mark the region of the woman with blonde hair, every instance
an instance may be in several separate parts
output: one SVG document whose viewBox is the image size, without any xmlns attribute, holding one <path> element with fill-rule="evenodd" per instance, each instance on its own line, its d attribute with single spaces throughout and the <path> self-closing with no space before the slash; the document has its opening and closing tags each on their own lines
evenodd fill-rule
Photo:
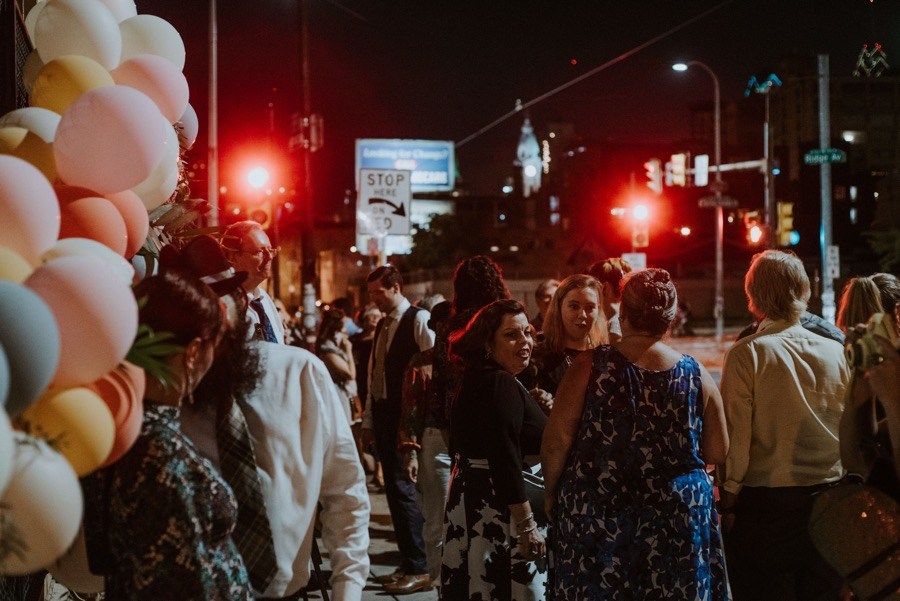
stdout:
<svg viewBox="0 0 900 601">
<path fill-rule="evenodd" d="M 608 342 L 606 315 L 603 308 L 602 285 L 592 276 L 577 273 L 563 280 L 554 294 L 544 323 L 543 340 L 535 349 L 536 386 L 530 391 L 548 415 L 557 389 L 571 362 L 582 352 Z"/>
</svg>

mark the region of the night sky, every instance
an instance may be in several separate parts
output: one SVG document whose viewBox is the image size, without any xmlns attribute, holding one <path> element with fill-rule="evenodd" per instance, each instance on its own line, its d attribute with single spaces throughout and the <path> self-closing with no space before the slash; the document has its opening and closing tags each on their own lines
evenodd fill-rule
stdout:
<svg viewBox="0 0 900 601">
<path fill-rule="evenodd" d="M 353 143 L 356 138 L 373 137 L 461 140 L 512 109 L 517 99 L 528 101 L 714 7 L 720 9 L 649 48 L 531 108 L 528 112 L 540 135 L 552 121 L 570 121 L 585 139 L 665 144 L 688 137 L 689 106 L 712 99 L 710 78 L 697 70 L 678 75 L 669 68 L 674 61 L 702 60 L 720 75 L 723 101 L 741 98 L 750 75 L 768 75 L 786 52 L 830 53 L 833 75 L 850 74 L 863 43 L 882 42 L 890 62 L 900 63 L 900 29 L 888 26 L 900 21 L 900 2 L 893 0 L 782 0 L 682 1 L 503 2 L 310 0 L 310 43 L 312 108 L 325 116 L 326 147 L 315 155 L 314 194 L 319 213 L 327 214 L 353 185 Z M 276 147 L 284 140 L 291 112 L 299 110 L 299 56 L 295 0 L 219 1 L 220 126 L 221 178 L 227 185 L 251 156 L 265 151 L 269 137 L 269 102 L 273 103 Z M 195 0 L 138 0 L 138 12 L 160 15 L 178 28 L 188 47 L 186 71 L 191 87 L 191 101 L 201 118 L 201 135 L 190 159 L 205 160 L 207 96 L 207 2 Z M 475 193 L 497 193 L 513 159 L 522 118 L 519 114 L 457 150 L 461 174 Z"/>
</svg>

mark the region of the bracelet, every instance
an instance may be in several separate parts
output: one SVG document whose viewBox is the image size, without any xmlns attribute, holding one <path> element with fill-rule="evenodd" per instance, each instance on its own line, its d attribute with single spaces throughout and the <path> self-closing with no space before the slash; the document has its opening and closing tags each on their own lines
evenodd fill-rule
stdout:
<svg viewBox="0 0 900 601">
<path fill-rule="evenodd" d="M 524 518 L 524 519 L 516 523 L 517 531 L 519 526 L 533 519 L 534 515 L 533 512 L 529 514 Z"/>
<path fill-rule="evenodd" d="M 529 528 L 519 531 L 518 530 L 518 535 L 520 535 L 528 533 L 533 531 L 537 529 L 537 525 L 536 523 L 532 523 L 532 524 Z"/>
<path fill-rule="evenodd" d="M 398 447 L 401 451 L 409 449 L 414 450 L 421 450 L 421 445 L 414 441 L 405 441 L 400 443 L 399 443 Z"/>
</svg>

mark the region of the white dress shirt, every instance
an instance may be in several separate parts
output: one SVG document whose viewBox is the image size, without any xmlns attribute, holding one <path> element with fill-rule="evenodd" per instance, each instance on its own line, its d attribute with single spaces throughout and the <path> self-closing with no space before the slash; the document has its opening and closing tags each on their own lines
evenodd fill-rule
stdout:
<svg viewBox="0 0 900 601">
<path fill-rule="evenodd" d="M 332 569 L 332 597 L 337 601 L 354 601 L 360 599 L 369 571 L 368 545 L 369 499 L 356 447 L 336 388 L 324 364 L 310 352 L 296 347 L 258 342 L 263 375 L 254 393 L 240 405 L 245 415 L 254 445 L 262 488 L 272 529 L 278 570 L 263 597 L 283 597 L 295 593 L 308 582 L 317 503 L 321 503 L 322 538 L 330 558 Z"/>
<path fill-rule="evenodd" d="M 373 342 L 372 351 L 369 358 L 368 371 L 369 384 L 368 388 L 369 392 L 367 401 L 362 420 L 362 428 L 372 429 L 373 425 L 371 409 L 373 405 L 371 396 L 372 386 L 372 379 L 374 375 L 374 356 L 381 336 L 387 336 L 387 348 L 388 352 L 398 328 L 400 320 L 405 312 L 410 308 L 411 303 L 404 297 L 398 306 L 387 315 L 392 320 L 383 325 L 379 334 Z M 428 350 L 434 346 L 435 334 L 427 325 L 430 318 L 430 312 L 426 310 L 416 311 L 413 329 L 413 334 L 420 351 Z M 385 377 L 382 369 L 380 376 Z M 386 384 L 383 390 L 387 390 Z"/>
<path fill-rule="evenodd" d="M 744 485 L 763 487 L 810 486 L 838 480 L 842 475 L 838 438 L 838 427 L 843 409 L 844 397 L 850 378 L 850 371 L 839 343 L 808 331 L 800 325 L 766 319 L 761 323 L 757 332 L 736 342 L 726 354 L 721 385 L 730 443 L 723 476 L 723 489 L 736 495 Z"/>
<path fill-rule="evenodd" d="M 274 331 L 278 344 L 284 344 L 285 336 L 285 330 L 283 321 L 272 298 L 262 287 L 258 287 L 247 293 L 248 301 L 252 301 L 258 298 L 261 300 L 264 311 L 270 322 Z M 249 324 L 250 332 L 251 338 L 255 332 L 256 326 L 261 322 L 258 314 L 252 307 L 248 307 L 247 312 L 247 320 Z"/>
</svg>

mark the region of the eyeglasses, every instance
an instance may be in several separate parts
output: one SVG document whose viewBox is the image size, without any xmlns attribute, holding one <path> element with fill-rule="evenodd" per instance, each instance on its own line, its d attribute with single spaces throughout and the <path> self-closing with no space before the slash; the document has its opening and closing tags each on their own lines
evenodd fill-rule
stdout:
<svg viewBox="0 0 900 601">
<path fill-rule="evenodd" d="M 254 251 L 241 251 L 242 254 L 261 257 L 265 254 L 269 259 L 274 257 L 280 252 L 280 247 L 269 247 L 267 248 L 261 248 Z"/>
</svg>

